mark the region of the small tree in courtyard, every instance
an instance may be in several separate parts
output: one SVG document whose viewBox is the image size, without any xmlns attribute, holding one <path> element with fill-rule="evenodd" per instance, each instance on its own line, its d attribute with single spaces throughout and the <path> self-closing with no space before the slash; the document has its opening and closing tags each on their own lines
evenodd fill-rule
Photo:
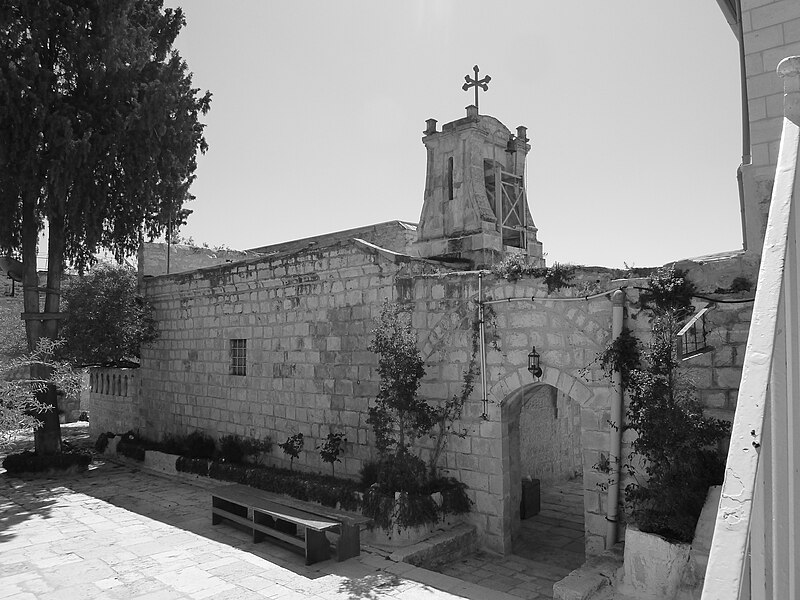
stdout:
<svg viewBox="0 0 800 600">
<path fill-rule="evenodd" d="M 676 340 L 681 324 L 694 310 L 691 303 L 694 287 L 682 271 L 672 268 L 663 268 L 651 275 L 648 288 L 640 296 L 641 303 L 650 314 L 652 335 L 648 346 L 642 351 L 636 339 L 627 331 L 601 355 L 601 363 L 606 369 L 619 371 L 630 400 L 627 410 L 625 428 L 635 431 L 636 435 L 631 444 L 633 452 L 626 467 L 633 481 L 625 487 L 626 510 L 642 531 L 654 533 L 682 541 L 691 541 L 709 486 L 721 483 L 725 466 L 718 446 L 729 430 L 729 423 L 705 415 L 692 382 L 683 372 L 676 354 Z"/>
<path fill-rule="evenodd" d="M 453 479 L 436 478 L 435 463 L 438 453 L 433 451 L 431 468 L 412 450 L 417 441 L 424 436 L 443 436 L 449 434 L 446 428 L 432 435 L 434 428 L 447 422 L 458 410 L 451 406 L 451 402 L 445 402 L 446 408 L 429 405 L 426 400 L 417 396 L 421 381 L 425 374 L 424 362 L 417 347 L 416 336 L 411 326 L 409 315 L 387 300 L 377 319 L 369 349 L 378 355 L 379 390 L 374 405 L 369 410 L 368 423 L 372 425 L 380 458 L 378 462 L 368 465 L 362 472 L 362 481 L 369 486 L 364 498 L 364 513 L 385 529 L 433 523 L 445 512 L 468 512 L 470 504 L 463 484 Z M 443 500 L 442 506 L 437 507 L 429 494 L 433 491 L 441 491 Z"/>
<path fill-rule="evenodd" d="M 68 316 L 62 326 L 61 335 L 65 341 L 63 355 L 73 362 L 82 365 L 117 365 L 140 357 L 140 347 L 155 340 L 158 335 L 152 307 L 146 300 L 138 294 L 136 272 L 127 266 L 103 263 L 96 266 L 89 273 L 68 282 L 63 296 L 64 306 Z"/>
<path fill-rule="evenodd" d="M 436 410 L 417 394 L 421 380 L 425 373 L 424 363 L 417 348 L 416 339 L 408 318 L 401 311 L 399 307 L 386 301 L 376 322 L 372 341 L 367 349 L 378 355 L 378 372 L 380 376 L 380 385 L 375 406 L 369 408 L 368 423 L 372 425 L 375 433 L 378 451 L 383 455 L 390 453 L 401 454 L 407 453 L 410 446 L 418 438 L 429 433 L 436 422 Z"/>
<path fill-rule="evenodd" d="M 344 451 L 344 446 L 347 440 L 342 432 L 336 432 L 330 431 L 324 442 L 317 448 L 319 452 L 321 459 L 331 465 L 331 475 L 335 475 L 334 468 L 336 462 L 341 462 L 340 456 Z"/>
<path fill-rule="evenodd" d="M 290 470 L 293 470 L 293 461 L 298 458 L 304 446 L 304 436 L 302 433 L 298 433 L 291 436 L 289 436 L 285 442 L 278 444 L 285 454 L 290 457 Z"/>
</svg>

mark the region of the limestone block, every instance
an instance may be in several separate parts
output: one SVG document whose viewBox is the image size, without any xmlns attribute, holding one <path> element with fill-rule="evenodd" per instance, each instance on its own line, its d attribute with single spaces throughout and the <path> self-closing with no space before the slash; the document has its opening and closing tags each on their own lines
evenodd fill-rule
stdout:
<svg viewBox="0 0 800 600">
<path fill-rule="evenodd" d="M 500 505 L 499 498 L 497 495 L 482 491 L 476 491 L 474 501 L 475 503 L 474 510 L 489 516 L 499 516 L 499 511 Z"/>
<path fill-rule="evenodd" d="M 528 312 L 515 312 L 509 315 L 509 327 L 512 329 L 528 330 L 529 329 L 540 329 L 547 326 L 547 317 L 545 313 L 530 311 Z"/>
<path fill-rule="evenodd" d="M 742 372 L 741 368 L 733 367 L 727 368 L 719 368 L 714 370 L 715 379 L 717 387 L 725 389 L 738 389 L 741 379 Z"/>
<path fill-rule="evenodd" d="M 686 376 L 690 379 L 694 386 L 699 389 L 707 389 L 713 387 L 712 378 L 712 371 L 718 372 L 720 369 L 714 370 L 710 368 L 687 368 L 685 371 Z"/>
<path fill-rule="evenodd" d="M 766 98 L 762 97 L 753 99 L 749 103 L 750 116 L 752 121 L 768 118 Z M 768 155 L 767 148 L 764 146 L 762 160 L 756 162 L 756 158 L 755 148 L 753 148 L 753 152 L 754 164 L 761 165 L 768 164 Z M 761 54 L 757 55 L 751 55 L 746 58 L 757 58 L 759 63 L 759 73 L 764 70 L 760 68 L 761 60 Z M 767 160 L 767 162 L 763 162 L 763 158 Z"/>
<path fill-rule="evenodd" d="M 606 431 L 598 431 L 582 430 L 581 442 L 583 449 L 597 449 L 602 451 L 607 450 L 609 443 L 609 433 Z"/>
<path fill-rule="evenodd" d="M 479 460 L 477 456 L 469 454 L 458 453 L 456 456 L 456 468 L 460 470 L 473 471 L 479 470 Z"/>
<path fill-rule="evenodd" d="M 479 433 L 480 437 L 484 438 L 497 439 L 501 438 L 502 432 L 501 422 L 495 421 L 484 421 L 479 424 Z"/>
<path fill-rule="evenodd" d="M 727 404 L 727 392 L 706 392 L 701 394 L 701 399 L 704 406 L 711 408 L 725 408 Z"/>
<path fill-rule="evenodd" d="M 660 536 L 641 532 L 633 526 L 629 525 L 626 530 L 625 541 L 624 577 L 620 591 L 642 600 L 658 600 L 675 597 L 689 560 L 690 545 L 670 542 Z"/>
<path fill-rule="evenodd" d="M 734 364 L 734 356 L 735 348 L 732 346 L 724 346 L 716 349 L 712 354 L 714 366 L 729 366 Z"/>
<path fill-rule="evenodd" d="M 766 72 L 756 76 L 748 78 L 748 94 L 750 98 L 765 97 L 781 94 L 782 90 L 780 79 L 774 71 L 770 72 Z M 769 140 L 757 140 L 760 142 Z"/>
<path fill-rule="evenodd" d="M 472 471 L 459 471 L 459 480 L 469 488 L 475 491 L 480 491 L 489 492 L 489 481 L 488 474 Z"/>
<path fill-rule="evenodd" d="M 792 0 L 781 0 L 776 2 L 772 2 L 753 9 L 749 11 L 751 21 L 751 25 L 755 30 L 780 24 L 791 19 L 800 18 L 800 4 Z M 786 57 L 795 53 L 787 50 Z"/>
<path fill-rule="evenodd" d="M 485 456 L 496 458 L 502 458 L 502 445 L 500 440 L 490 440 L 482 438 L 472 440 L 472 452 L 480 456 Z"/>
<path fill-rule="evenodd" d="M 800 41 L 800 18 L 783 23 L 784 37 L 786 44 L 793 42 Z"/>
</svg>

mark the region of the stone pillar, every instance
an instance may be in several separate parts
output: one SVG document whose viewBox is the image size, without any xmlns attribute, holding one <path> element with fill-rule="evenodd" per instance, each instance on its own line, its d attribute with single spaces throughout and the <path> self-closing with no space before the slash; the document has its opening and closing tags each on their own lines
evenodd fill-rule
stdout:
<svg viewBox="0 0 800 600">
<path fill-rule="evenodd" d="M 800 56 L 792 56 L 785 59 L 779 63 L 777 70 L 779 76 L 783 78 L 784 90 L 784 116 L 796 124 L 800 125 Z"/>
</svg>

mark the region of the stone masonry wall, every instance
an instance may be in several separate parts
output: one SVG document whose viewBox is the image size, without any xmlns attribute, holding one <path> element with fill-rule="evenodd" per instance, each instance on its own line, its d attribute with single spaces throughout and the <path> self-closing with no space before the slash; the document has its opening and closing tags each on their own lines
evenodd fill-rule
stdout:
<svg viewBox="0 0 800 600">
<path fill-rule="evenodd" d="M 167 243 L 146 242 L 141 245 L 139 252 L 139 262 L 140 276 L 155 276 L 167 274 L 167 253 L 169 252 L 170 273 L 177 273 L 195 270 L 200 268 L 239 261 L 254 255 L 245 251 L 217 249 L 180 244 L 173 244 L 168 247 Z"/>
<path fill-rule="evenodd" d="M 742 11 L 747 79 L 752 160 L 754 171 L 754 190 L 757 202 L 758 232 L 762 244 L 777 161 L 783 114 L 783 82 L 776 72 L 776 67 L 783 58 L 800 54 L 800 4 L 794 0 L 742 0 Z M 760 246 L 750 246 L 760 252 Z"/>
<path fill-rule="evenodd" d="M 538 479 L 544 484 L 572 479 L 577 474 L 582 474 L 582 456 L 580 442 L 580 405 L 576 402 L 571 402 L 568 396 L 554 388 L 543 386 L 535 389 L 533 393 L 524 400 L 520 415 L 520 457 L 523 477 Z"/>
<path fill-rule="evenodd" d="M 356 477 L 364 462 L 374 457 L 371 428 L 366 424 L 367 408 L 378 391 L 377 360 L 367 349 L 373 324 L 384 299 L 398 301 L 409 311 L 427 371 L 419 393 L 435 402 L 461 393 L 465 371 L 471 359 L 479 276 L 475 273 L 442 274 L 430 261 L 401 259 L 357 242 L 345 242 L 320 250 L 309 250 L 145 280 L 145 291 L 156 310 L 162 337 L 142 355 L 140 412 L 129 417 L 149 437 L 203 430 L 217 437 L 230 434 L 283 441 L 292 433 L 303 432 L 307 444 L 294 467 L 327 472 L 315 449 L 330 430 L 344 432 L 349 443 L 337 473 Z M 474 505 L 470 516 L 486 548 L 508 553 L 518 525 L 523 470 L 519 453 L 520 416 L 524 397 L 540 385 L 550 385 L 580 412 L 587 552 L 601 552 L 606 528 L 605 475 L 594 468 L 609 451 L 610 386 L 595 357 L 610 342 L 611 304 L 607 295 L 586 299 L 589 294 L 631 284 L 628 280 L 613 282 L 609 269 L 586 269 L 578 272 L 574 287 L 554 292 L 550 299 L 541 281 L 525 279 L 512 283 L 485 274 L 480 280 L 484 300 L 503 300 L 487 308 L 487 312 L 487 403 L 483 403 L 479 376 L 455 429 L 465 431 L 465 438 L 450 438 L 439 466 L 467 485 Z M 712 408 L 730 415 L 741 366 L 747 316 L 747 304 L 721 307 L 711 335 L 722 341 L 716 353 L 694 362 L 705 399 Z M 231 374 L 230 340 L 247 340 L 246 376 Z M 527 370 L 527 355 L 534 344 L 541 355 L 543 376 L 536 382 Z M 647 326 L 636 310 L 637 291 L 629 288 L 628 323 L 644 332 Z M 279 449 L 271 454 L 273 464 L 286 464 Z"/>
<path fill-rule="evenodd" d="M 394 264 L 347 242 L 321 252 L 310 251 L 276 257 L 255 259 L 233 265 L 204 269 L 182 275 L 158 277 L 145 281 L 146 296 L 154 303 L 161 333 L 160 339 L 142 355 L 144 433 L 157 438 L 167 433 L 184 434 L 200 428 L 216 437 L 228 434 L 259 438 L 268 436 L 278 443 L 297 431 L 306 436 L 305 448 L 295 466 L 321 471 L 324 466 L 314 448 L 331 431 L 343 431 L 350 444 L 338 471 L 355 476 L 371 454 L 367 441 L 367 402 L 377 394 L 376 361 L 366 349 L 373 318 L 379 313 L 383 298 L 393 298 Z M 232 340 L 246 340 L 246 376 L 232 375 L 230 348 Z M 280 449 L 272 454 L 275 463 L 283 464 Z"/>
</svg>

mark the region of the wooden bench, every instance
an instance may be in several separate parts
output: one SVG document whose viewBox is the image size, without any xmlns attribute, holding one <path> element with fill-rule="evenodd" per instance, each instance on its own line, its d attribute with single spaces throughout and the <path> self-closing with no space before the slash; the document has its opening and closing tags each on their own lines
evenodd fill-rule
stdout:
<svg viewBox="0 0 800 600">
<path fill-rule="evenodd" d="M 360 554 L 360 526 L 367 523 L 369 519 L 334 509 L 301 501 L 241 485 L 235 484 L 212 489 L 212 524 L 216 525 L 225 519 L 251 530 L 254 543 L 260 542 L 267 536 L 286 542 L 302 550 L 308 564 L 330 559 L 331 544 L 325 532 L 337 533 L 336 556 L 339 562 Z"/>
</svg>

